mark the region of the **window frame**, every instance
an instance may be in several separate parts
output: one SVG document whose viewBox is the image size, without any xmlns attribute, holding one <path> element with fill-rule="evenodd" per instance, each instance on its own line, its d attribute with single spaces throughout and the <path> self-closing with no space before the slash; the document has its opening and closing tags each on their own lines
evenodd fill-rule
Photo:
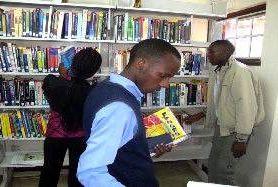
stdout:
<svg viewBox="0 0 278 187">
<path fill-rule="evenodd" d="M 253 24 L 254 18 L 251 17 L 253 17 L 265 15 L 266 9 L 266 3 L 262 3 L 253 7 L 251 7 L 241 10 L 227 14 L 227 18 L 218 20 L 219 21 L 224 21 L 228 19 L 236 18 L 236 24 L 237 24 L 239 19 L 245 19 L 252 18 L 252 28 L 253 30 Z M 254 66 L 261 66 L 261 57 L 255 57 L 257 58 L 252 57 L 244 58 L 240 57 L 235 59 L 247 65 Z M 252 35 L 252 31 L 251 29 L 251 33 L 249 37 L 251 38 L 250 43 L 249 50 L 249 54 L 250 56 L 251 48 L 252 36 L 264 36 L 264 34 Z M 223 30 L 222 36 L 223 40 L 225 38 L 224 33 L 224 31 Z M 234 39 L 238 38 L 237 37 L 237 32 L 236 35 Z M 243 38 L 242 36 L 241 38 Z"/>
</svg>

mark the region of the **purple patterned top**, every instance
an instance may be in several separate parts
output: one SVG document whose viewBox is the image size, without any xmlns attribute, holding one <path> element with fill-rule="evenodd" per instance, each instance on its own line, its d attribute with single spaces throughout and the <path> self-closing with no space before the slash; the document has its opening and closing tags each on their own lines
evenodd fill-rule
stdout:
<svg viewBox="0 0 278 187">
<path fill-rule="evenodd" d="M 45 135 L 46 137 L 57 138 L 70 138 L 79 137 L 83 137 L 85 136 L 85 132 L 83 129 L 77 130 L 79 131 L 70 132 L 65 130 L 63 126 L 64 126 L 63 121 L 62 123 L 62 119 L 60 115 L 60 114 L 54 111 L 50 111 L 50 113 L 47 128 L 46 135 Z"/>
</svg>

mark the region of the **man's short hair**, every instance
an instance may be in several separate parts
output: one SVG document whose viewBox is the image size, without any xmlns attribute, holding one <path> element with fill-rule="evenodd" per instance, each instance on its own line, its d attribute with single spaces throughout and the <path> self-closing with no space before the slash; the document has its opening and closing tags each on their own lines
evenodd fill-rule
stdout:
<svg viewBox="0 0 278 187">
<path fill-rule="evenodd" d="M 209 48 L 218 50 L 222 49 L 220 50 L 223 51 L 223 55 L 231 56 L 234 53 L 235 49 L 234 45 L 229 41 L 227 40 L 217 40 L 213 42 L 212 42 L 209 47 Z"/>
<path fill-rule="evenodd" d="M 130 54 L 129 65 L 133 63 L 134 62 L 136 58 L 160 58 L 167 54 L 171 54 L 178 58 L 180 61 L 181 57 L 180 54 L 177 49 L 170 44 L 170 43 L 160 39 L 156 39 L 155 38 L 151 39 L 147 39 L 142 41 L 138 43 L 131 49 Z"/>
</svg>

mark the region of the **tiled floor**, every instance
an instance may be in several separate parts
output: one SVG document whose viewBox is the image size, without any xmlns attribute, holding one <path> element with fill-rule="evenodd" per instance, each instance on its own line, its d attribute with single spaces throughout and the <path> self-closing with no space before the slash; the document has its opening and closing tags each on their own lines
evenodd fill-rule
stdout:
<svg viewBox="0 0 278 187">
<path fill-rule="evenodd" d="M 186 185 L 187 181 L 192 180 L 198 181 L 200 180 L 197 175 L 196 175 L 185 161 L 180 161 L 176 162 L 165 162 L 155 163 L 155 167 L 156 175 L 160 183 L 160 187 L 186 187 Z M 36 172 L 37 175 L 30 177 L 14 177 L 12 183 L 12 187 L 36 187 L 38 184 L 39 172 Z M 67 187 L 67 179 L 66 175 L 61 175 L 58 187 Z"/>
</svg>

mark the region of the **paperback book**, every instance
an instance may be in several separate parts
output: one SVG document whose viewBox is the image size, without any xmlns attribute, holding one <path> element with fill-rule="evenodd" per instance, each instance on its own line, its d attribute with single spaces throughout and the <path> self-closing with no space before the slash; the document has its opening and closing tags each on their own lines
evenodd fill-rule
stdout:
<svg viewBox="0 0 278 187">
<path fill-rule="evenodd" d="M 151 156 L 154 156 L 154 147 L 157 145 L 162 143 L 168 145 L 166 144 L 171 144 L 175 145 L 187 139 L 189 137 L 188 136 L 185 132 L 177 119 L 174 114 L 170 109 L 169 107 L 166 107 L 148 116 L 144 117 L 143 121 L 146 129 L 146 135 Z"/>
</svg>

